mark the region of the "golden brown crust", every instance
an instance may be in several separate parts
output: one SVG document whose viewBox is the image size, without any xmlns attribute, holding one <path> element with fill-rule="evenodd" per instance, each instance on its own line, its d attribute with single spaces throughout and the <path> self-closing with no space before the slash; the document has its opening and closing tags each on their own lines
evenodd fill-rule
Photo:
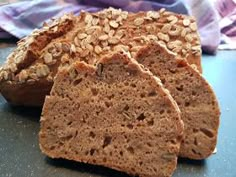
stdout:
<svg viewBox="0 0 236 177">
<path fill-rule="evenodd" d="M 11 81 L 12 85 L 23 84 L 34 81 L 36 86 L 43 81 L 47 82 L 51 82 L 57 73 L 58 68 L 67 66 L 75 61 L 81 60 L 93 65 L 103 56 L 109 54 L 109 52 L 122 49 L 129 52 L 133 56 L 141 46 L 152 41 L 159 41 L 166 45 L 171 50 L 176 53 L 182 58 L 186 58 L 190 64 L 195 64 L 201 73 L 201 52 L 200 43 L 195 20 L 191 17 L 172 13 L 163 10 L 158 12 L 151 11 L 147 12 L 142 12 L 135 14 L 110 8 L 100 12 L 93 14 L 82 12 L 80 16 L 76 17 L 72 15 L 67 15 L 49 25 L 45 25 L 41 30 L 37 30 L 28 37 L 20 41 L 17 48 L 8 58 L 7 62 L 0 71 L 0 79 L 1 85 L 7 84 L 9 86 L 6 82 Z M 10 92 L 11 100 L 15 99 L 15 94 Z M 34 105 L 40 105 L 36 99 Z M 51 85 L 46 83 L 44 85 Z M 19 101 L 17 104 L 21 104 Z"/>
<path fill-rule="evenodd" d="M 125 54 L 117 53 L 98 61 L 97 68 L 81 62 L 73 64 L 70 68 L 59 71 L 54 83 L 50 96 L 47 97 L 44 105 L 41 120 L 41 127 L 39 137 L 41 151 L 47 155 L 54 158 L 63 158 L 97 165 L 101 165 L 134 175 L 138 175 L 142 177 L 148 177 L 171 176 L 176 167 L 177 161 L 177 157 L 183 131 L 183 124 L 180 118 L 179 111 L 176 107 L 173 100 L 170 95 L 166 93 L 159 81 L 148 71 L 142 70 L 139 64 L 133 60 L 129 60 Z M 98 68 L 101 64 L 103 69 Z"/>
<path fill-rule="evenodd" d="M 44 101 L 45 95 L 49 95 L 53 82 L 49 82 L 44 80 L 40 80 L 40 81 L 33 83 L 28 82 L 23 84 L 8 83 L 0 84 L 1 91 L 0 89 L 0 91 L 1 93 L 7 101 L 13 105 L 19 106 L 17 105 L 26 106 L 30 106 L 39 107 L 43 105 Z"/>
<path fill-rule="evenodd" d="M 180 156 L 192 159 L 204 159 L 211 155 L 216 146 L 219 123 L 220 112 L 218 103 L 215 95 L 211 87 L 204 78 L 183 59 L 176 59 L 176 56 L 170 52 L 163 46 L 156 44 L 150 44 L 139 51 L 137 55 L 137 61 L 149 69 L 153 74 L 158 76 L 162 80 L 163 84 L 170 92 L 170 93 L 176 101 L 181 111 L 181 117 L 184 122 L 185 126 L 184 136 L 180 151 Z"/>
</svg>

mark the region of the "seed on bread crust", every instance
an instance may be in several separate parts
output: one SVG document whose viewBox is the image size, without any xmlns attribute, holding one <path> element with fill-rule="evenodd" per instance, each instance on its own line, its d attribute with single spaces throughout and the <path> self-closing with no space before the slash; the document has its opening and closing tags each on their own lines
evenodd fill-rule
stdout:
<svg viewBox="0 0 236 177">
<path fill-rule="evenodd" d="M 116 44 L 120 42 L 118 41 L 120 41 L 118 37 L 113 37 L 108 39 L 108 43 L 112 44 Z"/>
<path fill-rule="evenodd" d="M 196 31 L 197 30 L 197 26 L 196 23 L 191 23 L 190 26 L 189 26 L 192 31 Z"/>
<path fill-rule="evenodd" d="M 94 49 L 94 51 L 98 54 L 100 54 L 102 52 L 102 48 L 98 45 L 96 45 Z"/>
<path fill-rule="evenodd" d="M 21 83 L 26 81 L 29 76 L 26 70 L 22 70 L 19 74 L 18 77 L 20 83 L 21 81 Z"/>
<path fill-rule="evenodd" d="M 180 34 L 181 28 L 177 26 L 175 26 L 174 29 L 168 31 L 168 34 L 171 36 L 178 36 Z"/>
<path fill-rule="evenodd" d="M 172 15 L 171 14 L 168 18 L 167 16 L 167 20 L 171 23 L 169 24 L 173 24 L 172 25 L 177 23 L 178 22 L 178 18 L 176 16 Z"/>
<path fill-rule="evenodd" d="M 158 19 L 160 16 L 158 12 L 152 11 L 148 11 L 147 14 L 148 19 L 149 18 Z"/>
<path fill-rule="evenodd" d="M 44 77 L 48 75 L 50 71 L 49 67 L 48 66 L 43 64 L 40 64 L 36 66 L 36 75 L 39 77 Z"/>
<path fill-rule="evenodd" d="M 98 39 L 102 41 L 104 41 L 108 39 L 109 37 L 109 36 L 105 34 L 100 36 L 99 37 Z"/>
<path fill-rule="evenodd" d="M 163 27 L 161 29 L 162 32 L 164 33 L 168 33 L 170 30 L 172 26 L 171 24 L 167 24 L 163 25 Z"/>
<path fill-rule="evenodd" d="M 143 24 L 144 23 L 144 19 L 142 18 L 137 18 L 134 20 L 134 24 L 137 26 L 139 26 Z"/>
<path fill-rule="evenodd" d="M 46 64 L 50 64 L 52 62 L 53 58 L 51 53 L 45 53 L 43 59 L 44 57 L 44 63 Z"/>
<path fill-rule="evenodd" d="M 183 21 L 183 25 L 187 27 L 188 26 L 189 26 L 191 21 L 188 19 L 184 19 Z"/>
<path fill-rule="evenodd" d="M 110 26 L 114 28 L 116 28 L 120 25 L 115 21 L 113 20 L 112 19 L 109 23 Z"/>
<path fill-rule="evenodd" d="M 80 35 L 79 33 L 77 37 L 80 39 L 83 39 L 87 37 L 87 34 L 85 33 L 80 33 Z"/>
<path fill-rule="evenodd" d="M 157 35 L 159 39 L 164 40 L 162 41 L 168 42 L 170 40 L 168 35 L 164 34 L 160 32 L 157 34 Z"/>
</svg>

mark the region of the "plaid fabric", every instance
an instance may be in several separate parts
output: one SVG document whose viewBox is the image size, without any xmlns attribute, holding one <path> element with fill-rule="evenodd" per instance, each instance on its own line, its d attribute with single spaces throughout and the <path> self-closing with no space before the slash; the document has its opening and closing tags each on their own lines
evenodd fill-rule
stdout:
<svg viewBox="0 0 236 177">
<path fill-rule="evenodd" d="M 216 14 L 212 7 L 206 1 L 200 0 L 131 0 L 46 0 L 22 1 L 6 5 L 0 6 L 0 38 L 6 38 L 10 36 L 10 34 L 18 38 L 21 38 L 31 33 L 33 29 L 41 27 L 44 21 L 46 21 L 53 17 L 57 17 L 69 12 L 73 12 L 75 14 L 79 14 L 80 11 L 83 10 L 94 12 L 111 6 L 116 8 L 120 8 L 124 10 L 135 12 L 139 11 L 156 10 L 161 8 L 165 8 L 170 11 L 185 14 L 192 13 L 197 19 L 200 32 L 203 50 L 213 54 L 216 50 L 219 43 L 220 37 L 219 28 L 216 17 Z M 189 12 L 188 9 L 192 9 Z M 197 3 L 195 2 L 200 1 Z"/>
</svg>

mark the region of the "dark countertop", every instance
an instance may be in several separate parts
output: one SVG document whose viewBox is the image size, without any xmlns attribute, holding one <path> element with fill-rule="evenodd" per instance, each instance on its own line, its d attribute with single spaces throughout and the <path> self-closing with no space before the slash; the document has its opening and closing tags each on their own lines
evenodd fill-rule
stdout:
<svg viewBox="0 0 236 177">
<path fill-rule="evenodd" d="M 105 168 L 64 160 L 54 160 L 46 157 L 39 151 L 38 141 L 39 121 L 41 110 L 36 108 L 10 107 L 0 95 L 0 177 L 27 177 L 31 176 L 38 177 L 45 177 L 49 176 L 64 177 L 68 176 L 73 177 L 101 177 L 109 177 L 128 176 L 119 172 Z M 216 56 L 210 56 L 204 55 L 202 61 L 204 73 L 202 73 L 212 86 L 218 98 L 221 109 L 221 122 L 219 132 L 217 148 L 217 153 L 205 160 L 199 161 L 180 159 L 174 177 L 236 177 L 236 121 L 234 115 L 236 115 L 236 51 L 219 51 Z M 10 46 L 4 44 L 0 44 L 0 63 L 2 63 L 6 57 L 14 47 L 14 45 Z"/>
</svg>

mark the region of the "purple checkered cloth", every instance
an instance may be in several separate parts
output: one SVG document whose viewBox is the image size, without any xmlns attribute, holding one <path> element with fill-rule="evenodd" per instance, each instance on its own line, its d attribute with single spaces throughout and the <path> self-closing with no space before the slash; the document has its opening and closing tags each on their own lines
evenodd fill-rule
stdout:
<svg viewBox="0 0 236 177">
<path fill-rule="evenodd" d="M 139 11 L 158 10 L 162 8 L 178 13 L 186 14 L 190 14 L 195 16 L 197 20 L 203 51 L 210 53 L 215 53 L 220 41 L 220 29 L 218 24 L 216 12 L 213 8 L 208 1 L 200 0 L 142 0 L 36 0 L 34 1 L 23 1 L 11 4 L 0 6 L 0 38 L 9 38 L 10 36 L 14 36 L 20 38 L 30 34 L 35 28 L 40 28 L 44 21 L 48 21 L 51 17 L 57 17 L 61 16 L 65 13 L 72 12 L 77 15 L 83 10 L 93 12 L 101 10 L 101 9 L 111 7 L 120 8 L 124 10 L 135 12 Z"/>
</svg>

